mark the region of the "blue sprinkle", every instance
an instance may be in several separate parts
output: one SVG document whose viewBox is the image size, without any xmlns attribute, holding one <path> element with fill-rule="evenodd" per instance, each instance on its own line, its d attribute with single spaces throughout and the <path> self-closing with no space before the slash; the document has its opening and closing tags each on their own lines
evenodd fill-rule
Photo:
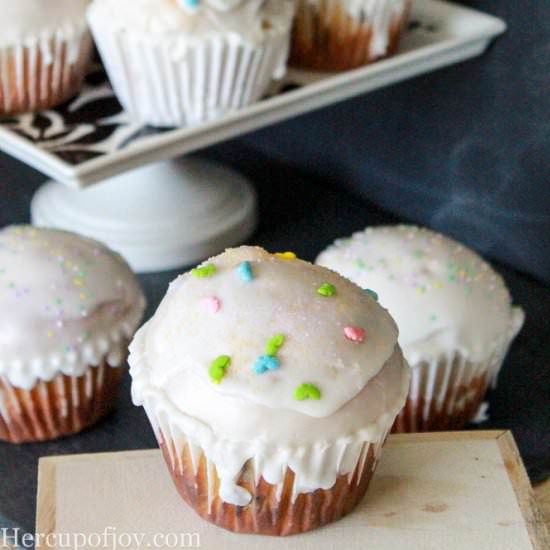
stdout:
<svg viewBox="0 0 550 550">
<path fill-rule="evenodd" d="M 243 262 L 239 265 L 238 270 L 241 280 L 245 282 L 251 282 L 254 278 L 254 276 L 250 262 L 246 261 L 244 262 Z"/>
<path fill-rule="evenodd" d="M 268 371 L 277 370 L 280 366 L 280 361 L 275 357 L 267 355 L 262 355 L 264 356 L 259 357 L 254 366 L 255 373 L 259 375 L 263 374 Z"/>
<path fill-rule="evenodd" d="M 380 300 L 378 294 L 374 291 L 370 289 L 364 289 L 364 291 L 368 294 L 376 301 Z"/>
<path fill-rule="evenodd" d="M 199 0 L 185 0 L 186 3 L 188 7 L 193 8 L 197 8 L 199 3 Z"/>
</svg>

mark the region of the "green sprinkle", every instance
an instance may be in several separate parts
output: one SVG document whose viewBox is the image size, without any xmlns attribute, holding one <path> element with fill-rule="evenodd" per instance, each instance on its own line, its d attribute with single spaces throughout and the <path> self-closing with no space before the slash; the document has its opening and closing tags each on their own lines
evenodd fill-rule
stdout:
<svg viewBox="0 0 550 550">
<path fill-rule="evenodd" d="M 317 400 L 321 400 L 321 392 L 314 384 L 304 383 L 296 388 L 294 394 L 294 398 L 298 401 L 303 401 L 308 399 Z"/>
<path fill-rule="evenodd" d="M 436 314 L 432 314 L 430 317 L 430 321 L 436 321 L 438 318 Z"/>
<path fill-rule="evenodd" d="M 267 355 L 272 357 L 276 356 L 279 350 L 283 345 L 285 341 L 285 336 L 282 334 L 278 334 L 269 339 L 266 345 L 265 351 Z"/>
<path fill-rule="evenodd" d="M 336 295 L 336 289 L 333 284 L 327 283 L 323 283 L 317 290 L 318 294 L 324 297 L 331 297 Z"/>
<path fill-rule="evenodd" d="M 369 288 L 363 290 L 376 301 L 380 300 L 379 299 L 379 297 L 378 293 L 377 293 L 371 289 L 367 289 Z"/>
<path fill-rule="evenodd" d="M 357 258 L 356 260 L 356 264 L 358 268 L 363 269 L 366 267 L 366 264 L 364 260 L 360 258 Z"/>
<path fill-rule="evenodd" d="M 214 264 L 209 264 L 196 268 L 191 271 L 192 275 L 198 278 L 207 278 L 211 277 L 216 274 L 217 269 Z"/>
<path fill-rule="evenodd" d="M 210 377 L 215 384 L 220 384 L 224 377 L 226 373 L 226 369 L 230 366 L 231 362 L 231 358 L 226 355 L 222 355 L 217 358 L 212 362 L 208 372 Z"/>
</svg>

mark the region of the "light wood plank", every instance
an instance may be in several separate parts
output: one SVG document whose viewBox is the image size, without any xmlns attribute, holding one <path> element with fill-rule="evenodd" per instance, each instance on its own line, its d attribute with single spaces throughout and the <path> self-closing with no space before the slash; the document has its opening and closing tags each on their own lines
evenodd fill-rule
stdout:
<svg viewBox="0 0 550 550">
<path fill-rule="evenodd" d="M 550 547 L 550 537 L 541 512 L 535 499 L 534 493 L 514 439 L 511 432 L 505 432 L 498 440 L 505 463 L 508 474 L 513 485 L 528 529 L 531 540 L 535 550 L 548 550 Z"/>
<path fill-rule="evenodd" d="M 540 512 L 534 499 L 533 493 L 513 439 L 509 433 L 501 431 L 443 433 L 437 434 L 410 434 L 390 436 L 388 445 L 394 448 L 392 454 L 402 465 L 394 464 L 393 469 L 389 467 L 392 461 L 391 459 L 382 464 L 386 467 L 380 469 L 380 475 L 377 480 L 379 485 L 374 484 L 371 493 L 377 503 L 376 507 L 369 512 L 372 524 L 379 525 L 380 528 L 389 528 L 392 521 L 389 514 L 384 514 L 384 505 L 388 505 L 387 498 L 391 500 L 396 498 L 387 493 L 384 483 L 390 483 L 393 491 L 400 491 L 403 485 L 397 485 L 391 473 L 392 471 L 399 472 L 407 469 L 407 464 L 411 465 L 405 458 L 405 452 L 415 452 L 410 448 L 416 445 L 422 446 L 417 453 L 410 456 L 414 457 L 413 463 L 418 462 L 419 470 L 425 472 L 418 477 L 405 477 L 406 481 L 405 486 L 411 487 L 415 484 L 429 483 L 430 474 L 425 477 L 427 471 L 423 468 L 429 460 L 430 452 L 427 448 L 421 449 L 424 442 L 431 448 L 443 449 L 440 443 L 449 443 L 453 453 L 457 453 L 458 449 L 463 449 L 463 445 L 456 447 L 457 442 L 480 442 L 487 441 L 488 445 L 492 441 L 496 447 L 497 457 L 499 450 L 506 467 L 506 473 L 502 470 L 501 476 L 508 474 L 511 484 L 509 491 L 513 488 L 528 532 L 525 532 L 525 541 L 529 537 L 532 542 L 534 550 L 548 550 L 550 546 L 548 542 L 548 534 Z M 148 451 L 132 451 L 114 454 L 110 453 L 87 455 L 52 457 L 41 460 L 40 465 L 41 472 L 40 483 L 56 484 L 55 471 L 57 467 L 64 469 L 59 472 L 60 480 L 64 478 L 65 491 L 70 485 L 70 479 L 65 473 L 63 477 L 61 472 L 79 471 L 78 478 L 82 479 L 83 472 L 87 471 L 91 472 L 99 470 L 109 472 L 109 461 L 116 461 L 119 465 L 128 462 L 128 469 L 134 468 L 133 463 L 139 469 L 139 465 L 151 460 L 158 465 L 158 473 L 154 476 L 157 480 L 165 470 L 158 461 L 159 450 L 150 450 Z M 55 489 L 41 488 L 39 493 L 38 526 L 39 532 L 51 532 L 56 528 Z M 431 487 L 426 487 L 424 492 L 414 490 L 413 501 L 421 500 L 426 497 L 435 498 L 437 491 L 437 483 Z M 179 497 L 165 511 L 168 515 L 179 510 Z M 488 479 L 493 478 L 495 474 L 490 465 L 491 459 L 486 465 L 488 478 L 483 477 L 485 483 L 489 483 Z M 461 515 L 454 518 L 451 514 L 448 518 L 455 529 L 458 524 L 464 520 Z M 58 526 L 63 531 L 80 518 L 73 515 L 71 521 L 63 526 L 63 520 Z M 420 521 L 428 521 L 423 508 L 413 513 L 419 514 Z M 445 493 L 452 503 L 458 493 L 454 491 Z M 436 460 L 440 472 L 445 472 L 441 468 L 441 454 Z M 458 476 L 456 481 L 460 485 L 464 479 L 464 472 Z M 489 455 L 483 451 L 484 447 L 478 447 L 481 453 L 479 457 L 485 455 L 485 461 Z M 93 468 L 87 470 L 86 462 L 94 463 Z M 474 536 L 475 530 L 468 533 L 469 538 Z M 113 515 L 108 514 L 109 518 L 113 518 L 117 515 L 113 510 Z M 359 536 L 362 528 L 357 527 L 357 536 Z M 403 453 L 398 452 L 397 447 L 403 447 Z M 193 516 L 186 516 L 187 520 L 192 521 Z M 198 528 L 202 529 L 204 524 L 200 523 Z M 464 537 L 468 534 L 465 532 L 459 536 Z M 468 455 L 464 455 L 464 460 L 468 460 Z M 349 528 L 353 527 L 353 518 Z M 49 550 L 43 547 L 37 550 Z M 72 505 L 66 510 L 73 510 Z M 102 482 L 102 478 L 98 478 L 98 482 Z M 133 485 L 125 487 L 125 491 Z M 311 540 L 309 536 L 304 542 Z M 73 504 L 78 503 L 78 497 Z M 485 473 L 480 469 L 479 474 Z M 125 501 L 121 500 L 122 507 Z M 509 497 L 513 499 L 512 492 Z M 514 513 L 519 514 L 519 509 Z M 410 521 L 410 509 L 408 512 Z M 338 525 L 344 527 L 344 523 Z M 472 538 L 471 543 L 475 544 Z M 461 465 L 456 465 L 459 469 Z M 436 475 L 435 479 L 439 479 Z"/>
<path fill-rule="evenodd" d="M 47 541 L 47 535 L 55 532 L 56 519 L 56 473 L 57 461 L 46 458 L 41 458 L 39 462 L 38 484 L 37 497 L 36 520 L 36 532 L 45 535 Z M 36 545 L 36 550 L 46 549 L 50 548 L 39 540 Z"/>
<path fill-rule="evenodd" d="M 550 531 L 550 478 L 547 481 L 538 485 L 534 489 L 535 497 L 540 510 L 543 516 L 548 531 Z"/>
</svg>

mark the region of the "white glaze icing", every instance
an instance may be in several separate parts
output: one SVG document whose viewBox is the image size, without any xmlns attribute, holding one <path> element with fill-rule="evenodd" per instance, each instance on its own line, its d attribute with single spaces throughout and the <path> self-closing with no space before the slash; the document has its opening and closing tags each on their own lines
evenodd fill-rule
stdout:
<svg viewBox="0 0 550 550">
<path fill-rule="evenodd" d="M 16 47 L 22 45 L 30 48 L 38 46 L 47 65 L 52 62 L 54 54 L 54 42 L 60 40 L 66 42 L 69 62 L 76 61 L 83 34 L 87 33 L 87 26 L 85 16 L 86 10 L 90 0 L 0 0 L 0 47 Z"/>
<path fill-rule="evenodd" d="M 227 252 L 207 262 L 216 266 L 216 273 L 210 278 L 197 278 L 188 272 L 173 283 L 154 317 L 137 334 L 130 348 L 133 403 L 144 406 L 160 441 L 168 438 L 177 451 L 172 460 L 177 462 L 184 446 L 200 448 L 216 467 L 220 482 L 220 496 L 225 502 L 246 505 L 251 497 L 236 481 L 244 465 L 252 459 L 256 475 L 273 484 L 280 484 L 287 467 L 291 466 L 296 476 L 294 494 L 332 487 L 339 474 L 353 472 L 366 442 L 376 444 L 382 441 L 403 404 L 408 390 L 409 373 L 397 344 L 397 331 L 392 319 L 376 302 L 360 289 L 333 272 L 296 260 L 283 260 L 257 248 L 243 247 Z M 255 361 L 265 353 L 266 342 L 276 334 L 283 334 L 286 340 L 277 353 L 280 369 L 257 375 L 254 369 Z M 230 355 L 231 363 L 219 386 L 209 378 L 209 365 L 220 355 Z M 321 400 L 296 401 L 293 390 L 303 383 L 315 384 L 321 392 Z M 367 334 L 363 343 L 354 343 L 344 336 L 344 326 L 363 326 Z M 241 278 L 238 267 L 244 260 L 250 263 L 254 279 L 247 282 Z M 326 282 L 334 285 L 337 295 L 325 297 L 317 289 Z M 211 308 L 212 297 L 217 298 L 219 307 Z"/>
<path fill-rule="evenodd" d="M 379 294 L 380 302 L 394 317 L 399 327 L 399 342 L 409 363 L 414 366 L 424 361 L 430 362 L 457 352 L 465 359 L 472 362 L 485 362 L 501 350 L 505 350 L 524 324 L 524 313 L 519 307 L 512 307 L 510 295 L 502 278 L 476 253 L 455 241 L 426 229 L 413 226 L 386 226 L 373 228 L 354 234 L 351 238 L 339 240 L 318 256 L 317 263 L 335 270 L 361 286 L 370 288 Z"/>
<path fill-rule="evenodd" d="M 0 374 L 16 387 L 31 389 L 38 380 L 50 381 L 58 373 L 81 376 L 90 365 L 96 366 L 104 360 L 113 367 L 120 366 L 126 357 L 125 341 L 131 338 L 142 316 L 145 303 L 139 284 L 124 260 L 97 242 L 67 232 L 23 226 L 12 226 L 0 230 Z"/>
<path fill-rule="evenodd" d="M 208 1 L 199 3 L 195 10 L 186 6 L 184 0 L 94 0 L 90 8 L 90 12 L 119 28 L 137 35 L 145 33 L 150 36 L 155 35 L 160 38 L 178 38 L 179 48 L 182 52 L 192 43 L 214 34 L 222 33 L 231 35 L 236 40 L 256 43 L 263 42 L 268 35 L 286 32 L 290 27 L 294 10 L 293 2 L 289 0 Z"/>
<path fill-rule="evenodd" d="M 346 12 L 352 17 L 364 22 L 368 22 L 371 28 L 370 45 L 370 52 L 371 56 L 377 56 L 384 55 L 387 51 L 390 35 L 391 26 L 405 15 L 406 10 L 410 8 L 411 0 L 299 0 L 318 11 L 319 11 L 322 5 L 324 8 L 323 12 L 329 16 L 332 7 L 337 6 L 343 6 Z"/>
</svg>

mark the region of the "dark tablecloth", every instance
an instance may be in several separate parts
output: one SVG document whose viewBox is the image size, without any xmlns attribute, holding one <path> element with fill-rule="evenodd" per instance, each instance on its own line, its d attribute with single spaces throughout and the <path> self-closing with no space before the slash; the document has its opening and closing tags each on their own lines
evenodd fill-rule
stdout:
<svg viewBox="0 0 550 550">
<path fill-rule="evenodd" d="M 272 250 L 293 250 L 304 259 L 313 260 L 319 251 L 337 237 L 347 235 L 368 225 L 401 221 L 375 207 L 363 199 L 316 176 L 311 176 L 255 152 L 238 142 L 232 142 L 208 151 L 208 156 L 227 162 L 250 177 L 256 184 L 261 206 L 261 227 L 250 241 Z M 512 429 L 533 480 L 550 475 L 550 371 L 548 367 L 550 352 L 550 289 L 529 277 L 502 266 L 496 266 L 505 276 L 516 302 L 524 306 L 527 314 L 526 326 L 514 344 L 503 369 L 498 388 L 490 396 L 490 420 L 480 427 Z M 129 380 L 126 379 L 119 404 L 115 412 L 98 426 L 80 435 L 51 443 L 16 446 L 0 443 L 0 528 L 3 516 L 29 530 L 33 529 L 37 465 L 38 458 L 44 455 L 145 448 L 155 446 L 154 438 L 143 412 L 131 405 L 129 397 Z M 17 162 L 0 155 L 0 226 L 27 221 L 30 197 L 44 177 Z M 154 311 L 176 271 L 140 276 L 149 300 L 148 316 Z"/>
</svg>

